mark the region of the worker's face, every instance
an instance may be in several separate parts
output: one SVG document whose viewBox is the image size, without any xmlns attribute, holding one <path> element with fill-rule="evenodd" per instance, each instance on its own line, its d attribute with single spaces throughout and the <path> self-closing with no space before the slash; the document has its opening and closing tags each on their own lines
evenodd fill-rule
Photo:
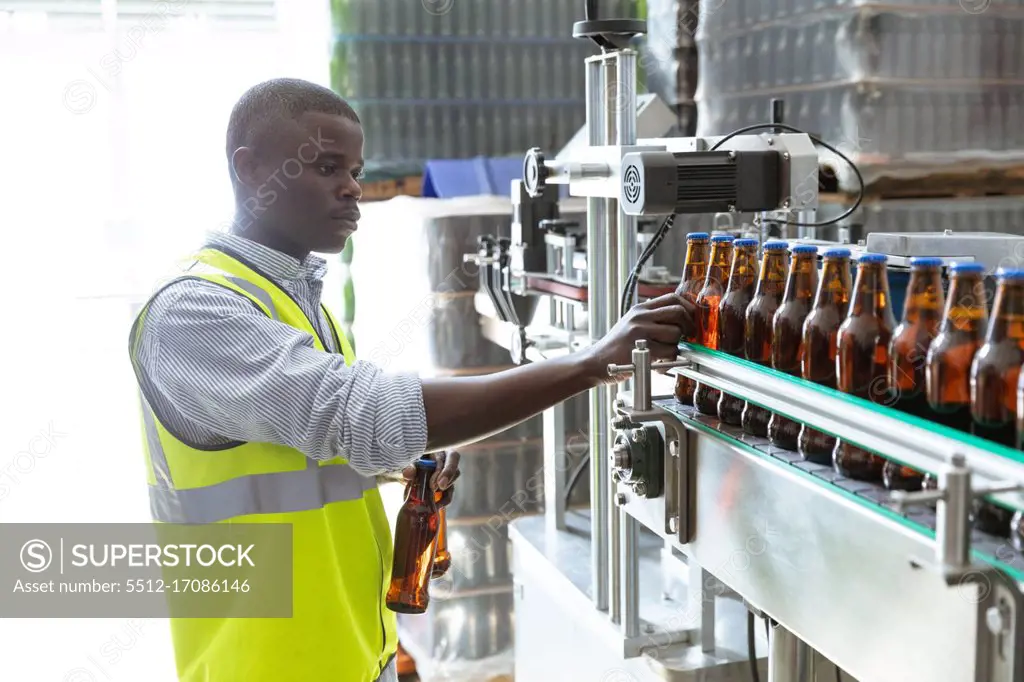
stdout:
<svg viewBox="0 0 1024 682">
<path fill-rule="evenodd" d="M 264 149 L 255 150 L 250 179 L 246 182 L 251 195 L 246 201 L 246 215 L 278 233 L 278 238 L 295 246 L 297 251 L 313 251 L 323 253 L 338 253 L 343 249 L 349 236 L 356 230 L 360 215 L 357 203 L 362 193 L 359 181 L 363 168 L 363 133 L 360 125 L 341 116 L 321 113 L 306 113 L 297 119 L 285 122 L 278 133 L 265 141 Z"/>
</svg>

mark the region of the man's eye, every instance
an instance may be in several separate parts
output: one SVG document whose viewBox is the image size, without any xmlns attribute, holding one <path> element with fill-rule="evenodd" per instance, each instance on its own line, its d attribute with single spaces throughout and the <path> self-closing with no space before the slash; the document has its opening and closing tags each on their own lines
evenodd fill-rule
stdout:
<svg viewBox="0 0 1024 682">
<path fill-rule="evenodd" d="M 364 177 L 364 171 L 363 169 L 360 169 L 352 171 L 352 175 L 354 179 L 358 180 L 362 180 Z"/>
<path fill-rule="evenodd" d="M 327 163 L 329 164 L 322 164 L 318 167 L 321 173 L 326 176 L 332 175 L 337 171 L 337 166 L 334 164 Z"/>
</svg>

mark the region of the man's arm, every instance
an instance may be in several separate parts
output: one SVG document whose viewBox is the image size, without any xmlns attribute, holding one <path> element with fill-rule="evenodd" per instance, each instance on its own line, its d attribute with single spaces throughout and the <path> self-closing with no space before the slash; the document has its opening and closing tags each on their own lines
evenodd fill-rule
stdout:
<svg viewBox="0 0 1024 682">
<path fill-rule="evenodd" d="M 574 354 L 479 377 L 423 380 L 423 391 L 428 433 L 427 446 L 429 450 L 454 448 L 464 443 L 482 438 L 510 427 L 585 390 L 618 379 L 607 375 L 608 364 L 628 364 L 637 339 L 646 339 L 653 360 L 675 359 L 677 343 L 683 334 L 691 332 L 696 316 L 693 304 L 672 293 L 637 305 L 603 338 L 585 350 Z"/>
</svg>

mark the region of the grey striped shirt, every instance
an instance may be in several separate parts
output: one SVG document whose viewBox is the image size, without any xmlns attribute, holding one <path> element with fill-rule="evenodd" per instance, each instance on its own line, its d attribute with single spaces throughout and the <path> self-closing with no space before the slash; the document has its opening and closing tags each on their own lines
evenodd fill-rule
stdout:
<svg viewBox="0 0 1024 682">
<path fill-rule="evenodd" d="M 426 450 L 427 431 L 421 384 L 417 375 L 384 373 L 380 368 L 361 360 L 347 367 L 320 306 L 326 260 L 311 254 L 301 261 L 237 235 L 215 233 L 206 244 L 236 254 L 291 295 L 312 322 L 329 353 L 316 350 L 311 335 L 266 317 L 247 299 L 216 284 L 194 279 L 173 283 L 156 296 L 145 319 L 136 360 L 142 389 L 159 420 L 176 436 L 196 448 L 213 449 L 236 441 L 267 442 L 290 446 L 319 461 L 343 455 L 360 474 L 371 476 L 402 469 Z"/>
</svg>

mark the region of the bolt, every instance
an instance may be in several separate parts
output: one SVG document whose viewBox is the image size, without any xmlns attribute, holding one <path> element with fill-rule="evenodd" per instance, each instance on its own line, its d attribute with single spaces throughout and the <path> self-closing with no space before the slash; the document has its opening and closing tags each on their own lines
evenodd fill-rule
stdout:
<svg viewBox="0 0 1024 682">
<path fill-rule="evenodd" d="M 679 457 L 679 445 L 677 440 L 672 440 L 669 444 L 669 452 L 671 457 Z"/>
<path fill-rule="evenodd" d="M 617 469 L 627 469 L 631 468 L 631 459 L 630 452 L 627 446 L 622 443 L 618 443 L 613 447 L 612 454 L 612 464 Z"/>
<path fill-rule="evenodd" d="M 783 158 L 786 160 L 790 160 L 791 156 L 790 157 L 790 153 L 786 152 L 784 153 L 783 154 Z"/>
<path fill-rule="evenodd" d="M 668 521 L 668 525 L 670 533 L 674 533 L 678 532 L 678 516 L 671 516 Z"/>
<path fill-rule="evenodd" d="M 615 500 L 617 506 L 621 506 L 625 505 L 627 501 L 627 496 L 623 493 L 617 493 Z"/>
<path fill-rule="evenodd" d="M 638 480 L 633 485 L 633 492 L 637 495 L 642 497 L 646 495 L 648 491 L 647 484 L 642 480 Z"/>
<path fill-rule="evenodd" d="M 647 634 L 652 634 L 655 632 L 655 628 L 652 624 L 648 623 L 645 623 L 644 628 L 644 632 Z"/>
<path fill-rule="evenodd" d="M 640 444 L 646 443 L 647 439 L 646 434 L 646 430 L 642 428 L 636 428 L 631 431 L 631 438 L 633 442 Z"/>
<path fill-rule="evenodd" d="M 734 151 L 729 151 L 728 153 L 728 157 L 731 161 L 736 159 L 736 152 Z"/>
<path fill-rule="evenodd" d="M 768 146 L 774 146 L 775 142 L 774 138 L 769 137 L 767 142 Z"/>
<path fill-rule="evenodd" d="M 986 612 L 986 624 L 990 631 L 994 635 L 999 635 L 1006 631 L 1008 627 L 1009 614 L 1006 606 L 1002 604 L 988 608 Z"/>
<path fill-rule="evenodd" d="M 958 468 L 962 468 L 966 466 L 966 460 L 965 456 L 961 453 L 955 453 L 950 457 L 950 462 L 953 466 Z"/>
<path fill-rule="evenodd" d="M 635 348 L 638 350 L 645 350 L 648 348 L 646 340 L 635 340 Z"/>
</svg>

